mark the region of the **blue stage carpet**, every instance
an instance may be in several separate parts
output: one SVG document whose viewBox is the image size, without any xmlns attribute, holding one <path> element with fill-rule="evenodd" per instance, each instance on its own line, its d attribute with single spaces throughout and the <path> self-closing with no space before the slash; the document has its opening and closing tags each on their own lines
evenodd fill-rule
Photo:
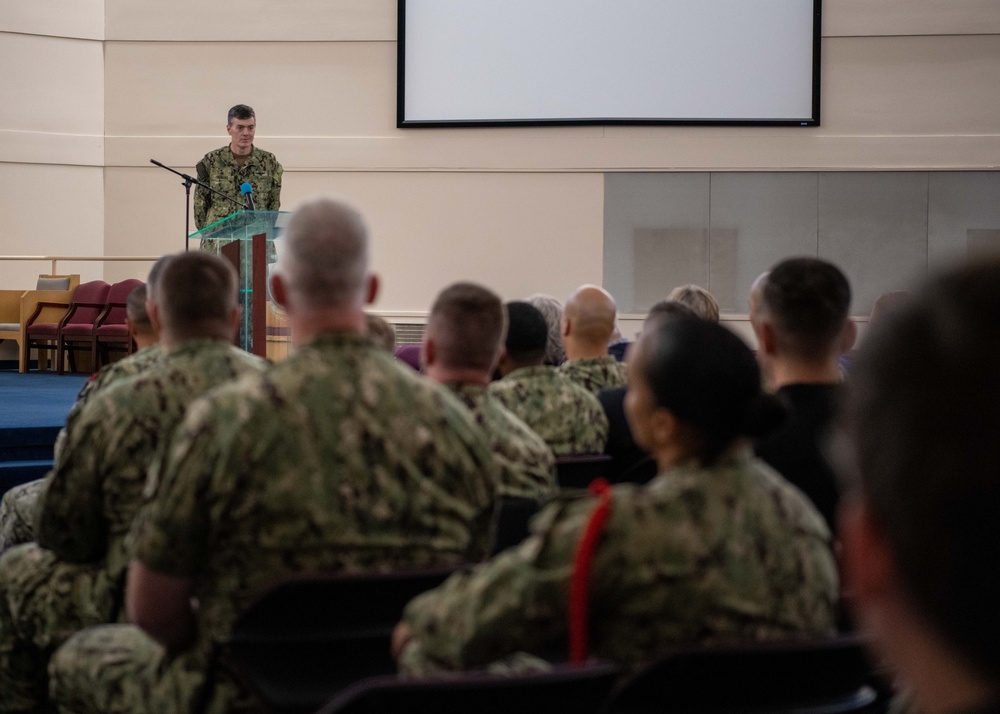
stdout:
<svg viewBox="0 0 1000 714">
<path fill-rule="evenodd" d="M 45 373 L 34 373 L 0 372 L 0 430 L 16 428 L 61 427 L 76 397 L 89 375 L 60 375 Z"/>
</svg>

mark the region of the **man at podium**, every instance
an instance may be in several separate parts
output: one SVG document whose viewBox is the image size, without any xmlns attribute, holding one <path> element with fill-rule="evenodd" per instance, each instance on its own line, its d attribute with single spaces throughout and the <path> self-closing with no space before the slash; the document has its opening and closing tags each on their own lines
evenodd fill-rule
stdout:
<svg viewBox="0 0 1000 714">
<path fill-rule="evenodd" d="M 280 193 L 283 168 L 272 153 L 257 148 L 253 145 L 256 123 L 254 110 L 250 106 L 239 104 L 228 110 L 227 131 L 231 139 L 229 145 L 207 153 L 196 166 L 197 178 L 232 200 L 228 200 L 200 186 L 195 188 L 194 211 L 195 223 L 199 230 L 244 208 L 259 210 L 276 211 L 280 208 Z M 202 241 L 202 249 L 215 248 L 204 244 L 210 241 Z M 251 190 L 246 192 L 246 183 Z"/>
</svg>

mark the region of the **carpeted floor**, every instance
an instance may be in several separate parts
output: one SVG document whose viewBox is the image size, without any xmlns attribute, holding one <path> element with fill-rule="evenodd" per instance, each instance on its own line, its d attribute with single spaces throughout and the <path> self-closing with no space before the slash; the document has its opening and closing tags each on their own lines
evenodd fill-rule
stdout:
<svg viewBox="0 0 1000 714">
<path fill-rule="evenodd" d="M 61 427 L 76 397 L 89 375 L 60 375 L 35 372 L 24 374 L 0 371 L 0 429 L 46 427 Z"/>
</svg>

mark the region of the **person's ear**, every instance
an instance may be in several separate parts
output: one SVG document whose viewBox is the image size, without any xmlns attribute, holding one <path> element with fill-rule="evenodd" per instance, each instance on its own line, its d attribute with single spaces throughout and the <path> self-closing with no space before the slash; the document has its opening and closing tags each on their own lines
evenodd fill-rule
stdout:
<svg viewBox="0 0 1000 714">
<path fill-rule="evenodd" d="M 271 295 L 276 303 L 282 308 L 287 310 L 287 293 L 284 279 L 280 271 L 273 271 L 269 277 Z"/>
<path fill-rule="evenodd" d="M 838 514 L 838 534 L 841 544 L 842 588 L 849 601 L 862 611 L 873 606 L 880 601 L 889 589 L 892 578 L 891 552 L 883 532 L 877 525 L 869 507 L 858 496 L 849 496 L 842 499 Z"/>
<path fill-rule="evenodd" d="M 373 304 L 378 295 L 380 287 L 380 281 L 377 275 L 373 273 L 368 276 L 365 297 L 365 304 Z"/>
<path fill-rule="evenodd" d="M 162 329 L 162 322 L 160 316 L 159 308 L 157 304 L 147 300 L 146 305 L 146 310 L 150 320 L 150 322 L 156 332 L 159 333 Z"/>
<path fill-rule="evenodd" d="M 757 332 L 758 344 L 758 351 L 764 355 L 769 356 L 773 356 L 776 352 L 776 337 L 773 325 L 767 321 L 760 321 L 755 331 Z"/>
<path fill-rule="evenodd" d="M 841 354 L 849 353 L 854 347 L 857 337 L 857 325 L 853 319 L 848 318 L 845 323 L 842 329 L 841 336 L 840 350 Z"/>
<path fill-rule="evenodd" d="M 235 305 L 232 311 L 230 319 L 230 335 L 231 339 L 236 339 L 239 334 L 240 319 L 242 314 L 241 306 Z"/>
<path fill-rule="evenodd" d="M 434 365 L 436 358 L 436 346 L 432 337 L 425 336 L 421 346 L 420 359 L 420 363 L 422 370 L 425 370 L 427 366 Z"/>
<path fill-rule="evenodd" d="M 678 439 L 679 433 L 680 423 L 674 414 L 667 409 L 660 407 L 656 407 L 650 415 L 649 432 L 652 442 L 651 446 L 673 443 Z"/>
</svg>

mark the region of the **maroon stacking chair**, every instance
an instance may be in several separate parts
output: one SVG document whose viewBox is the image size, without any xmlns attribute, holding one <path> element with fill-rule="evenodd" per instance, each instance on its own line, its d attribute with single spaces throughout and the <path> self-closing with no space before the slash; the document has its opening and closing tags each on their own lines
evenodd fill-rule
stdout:
<svg viewBox="0 0 1000 714">
<path fill-rule="evenodd" d="M 39 350 L 39 364 L 42 369 L 46 362 L 45 353 L 50 350 L 55 351 L 57 372 L 61 374 L 63 370 L 63 359 L 64 339 L 67 334 L 73 337 L 86 334 L 89 341 L 97 318 L 105 306 L 110 285 L 104 281 L 96 280 L 78 285 L 73 292 L 69 307 L 58 323 L 42 322 L 38 320 L 44 313 L 44 309 L 54 307 L 48 303 L 40 303 L 27 323 L 26 334 L 27 350 L 34 348 Z M 71 357 L 71 365 L 75 364 Z"/>
<path fill-rule="evenodd" d="M 47 351 L 54 351 L 56 355 L 57 371 L 62 372 L 62 352 L 60 344 L 61 331 L 66 325 L 84 324 L 92 329 L 94 322 L 105 305 L 110 285 L 103 281 L 97 280 L 77 285 L 74 290 L 68 307 L 64 304 L 45 302 L 39 302 L 26 324 L 26 338 L 25 353 L 29 354 L 31 349 L 37 349 L 39 354 L 39 368 L 45 371 L 47 363 Z M 61 317 L 54 323 L 53 310 L 59 309 Z"/>
<path fill-rule="evenodd" d="M 105 362 L 110 361 L 110 352 L 112 348 L 123 351 L 127 355 L 133 353 L 135 344 L 127 323 L 126 300 L 133 290 L 142 285 L 143 281 L 136 279 L 128 279 L 112 285 L 108 293 L 106 307 L 97 320 L 93 336 L 94 371 L 98 370 Z"/>
</svg>

